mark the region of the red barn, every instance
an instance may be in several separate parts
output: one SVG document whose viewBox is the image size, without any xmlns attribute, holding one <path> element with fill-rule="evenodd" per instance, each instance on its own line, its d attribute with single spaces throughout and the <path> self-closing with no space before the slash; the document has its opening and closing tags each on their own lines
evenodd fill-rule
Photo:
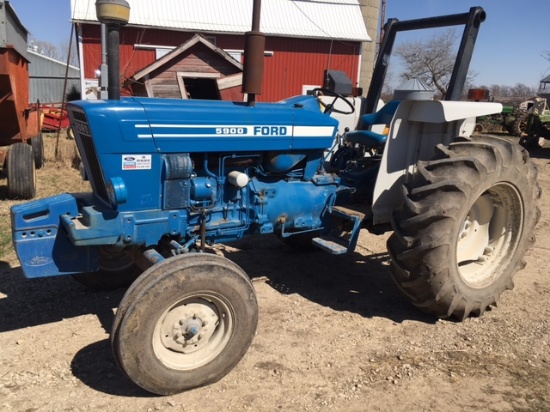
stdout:
<svg viewBox="0 0 550 412">
<path fill-rule="evenodd" d="M 217 72 L 222 78 L 218 49 L 235 60 L 235 68 L 242 63 L 244 44 L 244 33 L 251 29 L 253 0 L 154 0 L 128 0 L 131 8 L 129 24 L 121 29 L 121 78 L 123 94 L 135 94 L 140 85 L 134 84 L 143 79 L 142 95 L 148 77 L 147 68 L 155 68 L 156 72 L 151 71 L 158 79 L 169 76 L 161 73 L 161 66 L 168 68 L 170 64 L 154 66 L 156 61 L 172 51 L 181 48 L 198 34 L 214 47 L 208 46 L 210 51 L 188 49 L 186 61 L 176 60 L 184 68 L 173 73 L 186 73 L 175 86 L 184 99 L 185 83 L 209 83 L 200 76 L 211 79 Z M 326 70 L 337 70 L 345 72 L 355 86 L 359 84 L 363 43 L 371 40 L 368 36 L 358 0 L 263 0 L 260 25 L 262 31 L 266 36 L 263 90 L 257 101 L 275 101 L 305 92 L 310 88 L 323 85 Z M 81 63 L 82 91 L 89 98 L 95 98 L 98 83 L 96 73 L 102 62 L 101 29 L 95 14 L 95 1 L 73 0 L 71 4 L 73 20 L 77 29 Z M 235 100 L 236 92 L 226 93 L 221 92 L 220 97 Z"/>
</svg>

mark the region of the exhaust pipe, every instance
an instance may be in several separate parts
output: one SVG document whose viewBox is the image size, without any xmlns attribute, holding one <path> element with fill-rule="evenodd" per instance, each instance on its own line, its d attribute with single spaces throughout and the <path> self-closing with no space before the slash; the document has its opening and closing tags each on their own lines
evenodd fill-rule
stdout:
<svg viewBox="0 0 550 412">
<path fill-rule="evenodd" d="M 108 77 L 108 100 L 120 100 L 120 27 L 128 23 L 130 12 L 130 7 L 127 1 L 123 0 L 96 0 L 96 14 L 99 21 L 107 27 L 107 55 Z"/>
<path fill-rule="evenodd" d="M 252 30 L 245 33 L 244 63 L 243 74 L 243 83 L 242 92 L 248 95 L 248 106 L 255 106 L 256 94 L 262 95 L 262 87 L 264 64 L 265 36 L 260 30 L 261 0 L 254 0 L 253 7 L 253 11 Z"/>
</svg>

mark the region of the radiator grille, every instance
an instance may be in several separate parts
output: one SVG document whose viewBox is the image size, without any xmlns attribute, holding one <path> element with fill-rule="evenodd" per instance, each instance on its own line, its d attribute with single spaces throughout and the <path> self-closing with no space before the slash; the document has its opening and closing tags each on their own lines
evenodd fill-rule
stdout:
<svg viewBox="0 0 550 412">
<path fill-rule="evenodd" d="M 77 145 L 87 174 L 93 189 L 95 195 L 106 203 L 110 205 L 108 193 L 100 163 L 85 113 L 74 107 L 70 107 L 69 112 L 71 119 L 71 124 L 74 132 Z"/>
</svg>

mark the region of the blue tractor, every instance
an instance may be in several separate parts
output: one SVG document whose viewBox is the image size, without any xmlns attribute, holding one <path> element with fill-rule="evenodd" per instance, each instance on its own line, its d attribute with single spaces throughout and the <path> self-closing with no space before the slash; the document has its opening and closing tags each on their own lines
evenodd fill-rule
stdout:
<svg viewBox="0 0 550 412">
<path fill-rule="evenodd" d="M 255 292 L 248 276 L 238 265 L 209 251 L 210 244 L 232 242 L 249 235 L 276 235 L 292 245 L 313 245 L 335 255 L 353 252 L 361 229 L 379 233 L 394 230 L 388 241 L 392 276 L 405 297 L 416 307 L 442 317 L 480 315 L 512 284 L 513 273 L 520 269 L 539 215 L 536 204 L 540 194 L 535 167 L 521 146 L 497 138 L 471 138 L 476 117 L 502 111 L 499 104 L 452 101 L 456 91 L 445 101 L 403 100 L 382 111 L 390 124 L 388 134 L 378 133 L 366 126 L 339 137 L 338 122 L 330 113 L 343 105 L 356 109 L 347 98 L 325 89 L 317 94 L 333 95 L 329 102 L 315 95 L 293 97 L 277 103 L 256 103 L 252 91 L 247 102 L 122 98 L 110 89 L 108 101 L 75 101 L 67 108 L 91 193 L 67 193 L 14 206 L 11 212 L 14 244 L 25 276 L 33 278 L 71 274 L 86 283 L 106 288 L 131 283 L 116 313 L 111 338 L 114 356 L 123 372 L 138 385 L 156 394 L 172 394 L 216 381 L 229 372 L 247 352 L 256 331 L 258 310 Z M 385 55 L 397 31 L 415 26 L 466 23 L 465 35 L 454 76 L 463 82 L 477 31 L 486 14 L 478 7 L 468 13 L 409 22 L 390 20 L 374 77 L 363 119 L 365 124 L 373 120 L 385 66 Z M 117 54 L 110 51 L 109 65 L 116 75 Z M 116 34 L 116 13 L 111 13 L 108 28 Z M 250 36 L 252 44 L 260 37 L 255 29 Z"/>
</svg>

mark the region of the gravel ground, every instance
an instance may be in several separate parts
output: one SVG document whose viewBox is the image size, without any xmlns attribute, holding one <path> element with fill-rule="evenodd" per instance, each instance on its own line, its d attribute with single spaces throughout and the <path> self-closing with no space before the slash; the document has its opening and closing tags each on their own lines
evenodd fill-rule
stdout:
<svg viewBox="0 0 550 412">
<path fill-rule="evenodd" d="M 550 283 L 549 274 L 550 227 L 550 149 L 543 149 L 532 154 L 538 166 L 543 195 L 541 202 L 542 218 L 536 230 L 537 244 L 527 253 L 527 267 L 516 275 L 514 290 L 503 294 L 499 305 L 478 318 L 470 318 L 463 322 L 435 319 L 416 310 L 399 294 L 389 275 L 386 237 L 362 233 L 356 252 L 342 257 L 331 256 L 321 251 L 297 252 L 272 237 L 242 241 L 231 246 L 217 246 L 217 252 L 236 262 L 252 277 L 260 307 L 260 320 L 256 337 L 248 353 L 232 372 L 217 383 L 174 396 L 162 397 L 151 395 L 138 388 L 119 371 L 112 357 L 108 336 L 115 311 L 124 291 L 96 292 L 88 290 L 68 277 L 28 280 L 24 278 L 14 254 L 10 253 L 0 263 L 0 410 L 7 411 L 270 411 L 276 410 L 299 411 L 550 411 Z"/>
</svg>

